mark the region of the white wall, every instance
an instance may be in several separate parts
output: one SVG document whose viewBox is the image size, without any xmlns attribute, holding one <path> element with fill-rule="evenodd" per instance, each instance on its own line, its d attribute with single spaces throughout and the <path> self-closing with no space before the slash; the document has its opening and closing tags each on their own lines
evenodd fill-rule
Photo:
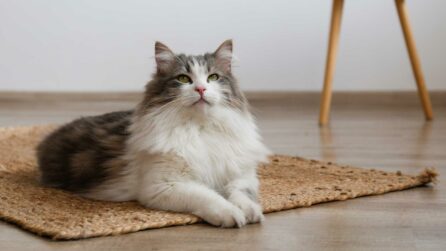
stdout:
<svg viewBox="0 0 446 251">
<path fill-rule="evenodd" d="M 250 0 L 161 0 L 155 1 L 145 0 L 0 0 L 0 90 L 59 91 L 102 91 L 141 90 L 154 68 L 153 55 L 153 45 L 155 40 L 163 41 L 173 49 L 181 52 L 196 53 L 213 50 L 225 39 L 234 38 L 235 52 L 239 60 L 236 72 L 245 90 L 319 90 L 322 84 L 331 4 L 331 0 L 272 0 L 268 1 Z M 409 90 L 415 87 L 393 0 L 346 0 L 337 70 L 335 78 L 335 90 Z M 444 62 L 446 58 L 446 0 L 406 0 L 429 89 L 446 90 L 446 71 Z"/>
</svg>

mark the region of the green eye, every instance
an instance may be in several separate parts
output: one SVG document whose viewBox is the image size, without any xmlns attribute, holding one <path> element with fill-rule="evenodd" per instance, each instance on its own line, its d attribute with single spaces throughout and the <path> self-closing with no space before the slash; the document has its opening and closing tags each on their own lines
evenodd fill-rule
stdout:
<svg viewBox="0 0 446 251">
<path fill-rule="evenodd" d="M 219 75 L 217 74 L 212 74 L 208 76 L 208 82 L 211 81 L 217 81 L 219 79 Z"/>
<path fill-rule="evenodd" d="M 187 84 L 192 82 L 190 78 L 186 75 L 178 75 L 176 79 L 180 82 L 184 84 Z"/>
</svg>

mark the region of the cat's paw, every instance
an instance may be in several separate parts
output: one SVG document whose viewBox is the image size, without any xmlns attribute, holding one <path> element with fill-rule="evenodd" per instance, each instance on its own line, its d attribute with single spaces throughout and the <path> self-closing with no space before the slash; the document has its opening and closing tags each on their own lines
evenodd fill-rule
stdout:
<svg viewBox="0 0 446 251">
<path fill-rule="evenodd" d="M 260 205 L 250 200 L 245 200 L 243 201 L 238 201 L 234 203 L 237 206 L 244 212 L 246 219 L 248 223 L 256 223 L 260 222 L 264 220 L 262 209 Z"/>
<path fill-rule="evenodd" d="M 210 209 L 205 213 L 199 213 L 198 215 L 202 218 L 207 222 L 213 225 L 227 228 L 234 227 L 241 227 L 247 224 L 244 212 L 237 207 L 233 205 L 228 203 L 228 205 L 222 208 L 216 208 Z"/>
</svg>

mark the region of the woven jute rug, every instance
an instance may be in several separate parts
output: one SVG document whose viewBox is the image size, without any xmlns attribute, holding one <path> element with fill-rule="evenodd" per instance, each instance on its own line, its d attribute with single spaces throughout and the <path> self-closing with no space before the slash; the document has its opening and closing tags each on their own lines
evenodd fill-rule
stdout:
<svg viewBox="0 0 446 251">
<path fill-rule="evenodd" d="M 117 203 L 88 200 L 61 190 L 46 188 L 39 185 L 34 148 L 43 136 L 52 131 L 56 126 L 35 126 L 31 127 L 0 128 L 0 218 L 37 234 L 59 240 L 73 239 L 122 234 L 146 229 L 189 224 L 201 221 L 198 217 L 192 215 L 167 212 L 147 209 L 134 202 Z M 261 181 L 260 192 L 260 200 L 265 213 L 301 207 L 306 207 L 317 203 L 348 199 L 368 195 L 373 195 L 415 187 L 434 181 L 436 174 L 433 170 L 427 169 L 418 176 L 405 175 L 400 172 L 393 173 L 369 169 L 358 168 L 313 160 L 308 160 L 297 157 L 275 155 L 270 158 L 270 163 L 259 168 L 259 177 Z"/>
</svg>

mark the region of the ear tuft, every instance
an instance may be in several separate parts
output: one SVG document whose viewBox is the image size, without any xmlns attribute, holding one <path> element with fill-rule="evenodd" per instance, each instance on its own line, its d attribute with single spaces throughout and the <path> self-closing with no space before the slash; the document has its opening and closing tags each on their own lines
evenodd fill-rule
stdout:
<svg viewBox="0 0 446 251">
<path fill-rule="evenodd" d="M 157 65 L 157 69 L 158 73 L 162 73 L 166 71 L 171 67 L 175 60 L 175 55 L 167 46 L 162 43 L 158 41 L 156 41 L 155 46 L 155 57 Z"/>
<path fill-rule="evenodd" d="M 231 39 L 224 41 L 217 49 L 214 53 L 214 54 L 216 58 L 216 63 L 221 66 L 224 70 L 230 72 L 231 70 L 232 54 L 233 56 L 232 50 L 233 52 L 233 44 Z"/>
</svg>

